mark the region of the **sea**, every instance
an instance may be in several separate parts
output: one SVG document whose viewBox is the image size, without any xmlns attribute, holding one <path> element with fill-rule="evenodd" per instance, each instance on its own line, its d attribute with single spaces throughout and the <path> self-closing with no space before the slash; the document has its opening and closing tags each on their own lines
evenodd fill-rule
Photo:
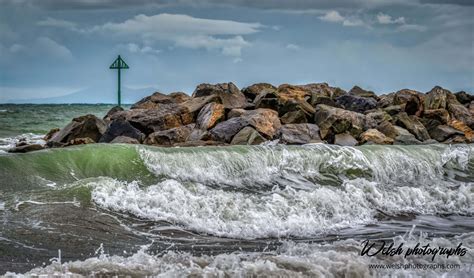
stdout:
<svg viewBox="0 0 474 278">
<path fill-rule="evenodd" d="M 95 144 L 45 150 L 23 154 L 13 154 L 5 151 L 20 140 L 43 143 L 42 137 L 52 128 L 65 126 L 72 118 L 86 114 L 104 115 L 113 105 L 13 105 L 1 104 L 0 109 L 0 275 L 7 277 L 316 277 L 474 277 L 474 144 L 445 145 L 389 146 L 372 145 L 349 147 L 321 144 L 286 146 L 275 141 L 256 146 L 197 147 L 165 148 L 141 145 Z"/>
</svg>

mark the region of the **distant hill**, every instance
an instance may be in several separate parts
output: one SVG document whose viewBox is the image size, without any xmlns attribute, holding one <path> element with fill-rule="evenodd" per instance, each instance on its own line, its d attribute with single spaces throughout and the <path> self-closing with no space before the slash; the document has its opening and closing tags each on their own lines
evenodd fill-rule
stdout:
<svg viewBox="0 0 474 278">
<path fill-rule="evenodd" d="M 50 104 L 71 103 L 117 103 L 117 95 L 116 91 L 109 89 L 106 90 L 94 88 L 86 88 L 86 89 L 63 96 L 57 97 L 44 98 L 30 99 L 24 99 L 18 100 L 12 99 L 4 102 L 9 103 L 20 103 Z M 131 104 L 136 102 L 142 98 L 146 96 L 150 95 L 157 91 L 157 89 L 152 87 L 146 88 L 134 89 L 123 87 L 122 90 L 122 104 Z"/>
</svg>

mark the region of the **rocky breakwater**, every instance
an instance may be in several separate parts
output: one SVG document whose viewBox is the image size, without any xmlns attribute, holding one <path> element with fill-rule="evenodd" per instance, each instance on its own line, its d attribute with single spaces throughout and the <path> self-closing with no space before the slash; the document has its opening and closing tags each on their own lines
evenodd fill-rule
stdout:
<svg viewBox="0 0 474 278">
<path fill-rule="evenodd" d="M 66 126 L 61 129 L 52 129 L 45 138 L 46 145 L 41 147 L 24 144 L 12 149 L 11 152 L 23 152 L 45 148 L 65 147 L 73 145 L 95 143 L 119 143 L 142 144 L 161 146 L 195 146 L 218 145 L 253 145 L 275 140 L 282 144 L 296 144 L 323 143 L 353 146 L 367 144 L 393 144 L 470 143 L 474 142 L 474 96 L 464 92 L 454 93 L 437 86 L 426 93 L 405 89 L 385 95 L 379 95 L 356 86 L 348 92 L 324 83 L 301 85 L 284 84 L 277 87 L 266 83 L 255 84 L 241 90 L 232 83 L 212 84 L 202 84 L 197 87 L 191 96 L 180 92 L 167 95 L 157 92 L 137 102 L 128 111 L 116 106 L 102 119 L 92 115 L 86 115 L 74 119 Z"/>
</svg>

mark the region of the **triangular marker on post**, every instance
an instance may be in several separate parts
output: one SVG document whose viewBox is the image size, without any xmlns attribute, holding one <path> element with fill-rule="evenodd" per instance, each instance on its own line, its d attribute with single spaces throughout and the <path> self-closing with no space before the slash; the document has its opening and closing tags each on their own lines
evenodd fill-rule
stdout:
<svg viewBox="0 0 474 278">
<path fill-rule="evenodd" d="M 129 69 L 129 67 L 122 59 L 120 55 L 118 55 L 118 58 L 113 62 L 109 68 L 112 69 L 118 69 L 118 106 L 121 106 L 121 69 Z"/>
</svg>

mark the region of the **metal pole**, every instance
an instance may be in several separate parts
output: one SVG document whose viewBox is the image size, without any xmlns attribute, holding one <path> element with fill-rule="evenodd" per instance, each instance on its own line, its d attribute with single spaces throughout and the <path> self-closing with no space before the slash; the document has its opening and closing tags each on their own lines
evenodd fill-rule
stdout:
<svg viewBox="0 0 474 278">
<path fill-rule="evenodd" d="M 120 82 L 121 76 L 120 72 L 121 70 L 119 65 L 118 72 L 118 105 L 120 108 L 121 104 L 121 80 Z"/>
</svg>

